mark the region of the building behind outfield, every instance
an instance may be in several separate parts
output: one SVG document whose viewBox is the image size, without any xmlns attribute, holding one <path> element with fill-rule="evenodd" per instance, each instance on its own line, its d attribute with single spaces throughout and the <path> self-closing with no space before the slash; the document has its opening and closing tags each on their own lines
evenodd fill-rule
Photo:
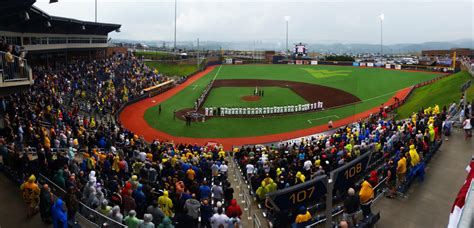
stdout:
<svg viewBox="0 0 474 228">
<path fill-rule="evenodd" d="M 115 31 L 119 32 L 121 25 L 117 24 L 102 23 L 98 23 L 78 20 L 70 18 L 59 17 L 50 15 L 33 5 L 37 0 L 3 0 L 0 9 L 0 36 L 4 43 L 15 45 L 17 54 L 22 46 L 27 53 L 28 64 L 47 64 L 75 59 L 95 59 L 107 56 L 108 38 L 108 33 Z M 116 49 L 114 51 L 124 51 Z"/>
<path fill-rule="evenodd" d="M 431 57 L 452 57 L 456 52 L 456 56 L 459 57 L 467 57 L 474 58 L 474 49 L 464 48 L 452 48 L 454 49 L 444 50 L 423 50 L 422 52 L 422 56 Z"/>
</svg>

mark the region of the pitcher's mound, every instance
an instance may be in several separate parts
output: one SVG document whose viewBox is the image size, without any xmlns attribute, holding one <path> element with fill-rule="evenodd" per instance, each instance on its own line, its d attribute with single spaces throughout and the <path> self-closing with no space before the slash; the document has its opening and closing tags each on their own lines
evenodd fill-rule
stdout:
<svg viewBox="0 0 474 228">
<path fill-rule="evenodd" d="M 246 101 L 258 101 L 262 98 L 260 96 L 252 95 L 250 96 L 245 96 L 241 97 L 241 100 Z"/>
</svg>

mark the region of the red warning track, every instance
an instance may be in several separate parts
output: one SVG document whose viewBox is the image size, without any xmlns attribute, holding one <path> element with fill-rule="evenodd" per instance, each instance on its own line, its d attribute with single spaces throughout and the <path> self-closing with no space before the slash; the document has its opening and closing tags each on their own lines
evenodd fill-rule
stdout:
<svg viewBox="0 0 474 228">
<path fill-rule="evenodd" d="M 144 118 L 145 111 L 151 107 L 166 100 L 179 92 L 213 70 L 216 66 L 212 66 L 201 72 L 193 76 L 185 82 L 166 92 L 158 95 L 152 98 L 148 98 L 125 107 L 120 114 L 119 119 L 122 125 L 136 134 L 144 137 L 146 141 L 151 141 L 155 139 L 164 140 L 172 140 L 177 143 L 199 144 L 203 145 L 209 142 L 216 142 L 223 145 L 225 149 L 230 149 L 234 145 L 256 144 L 263 143 L 275 142 L 283 140 L 287 140 L 323 132 L 328 130 L 327 125 L 322 125 L 294 131 L 268 135 L 247 137 L 227 138 L 197 138 L 174 136 L 154 128 L 149 125 Z M 372 113 L 378 113 L 380 105 L 366 111 L 333 122 L 334 127 L 344 126 L 367 117 Z M 399 91 L 390 99 L 381 106 L 389 106 L 395 103 L 395 97 L 400 100 L 404 100 L 414 87 L 409 87 Z"/>
</svg>

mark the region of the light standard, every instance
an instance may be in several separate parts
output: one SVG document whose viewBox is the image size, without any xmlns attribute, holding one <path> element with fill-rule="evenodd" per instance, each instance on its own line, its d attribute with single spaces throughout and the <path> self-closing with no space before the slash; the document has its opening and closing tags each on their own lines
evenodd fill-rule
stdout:
<svg viewBox="0 0 474 228">
<path fill-rule="evenodd" d="M 177 20 L 177 0 L 175 0 L 175 5 L 174 20 L 174 51 L 176 51 L 176 30 L 177 22 L 176 24 Z"/>
<path fill-rule="evenodd" d="M 383 13 L 379 16 L 380 22 L 380 48 L 381 58 L 383 58 L 383 27 L 384 15 Z"/>
<path fill-rule="evenodd" d="M 289 21 L 291 17 L 289 16 L 285 16 L 284 18 L 286 22 L 286 48 L 285 52 L 287 53 L 289 49 L 288 48 L 288 31 Z"/>
<path fill-rule="evenodd" d="M 97 0 L 95 0 L 95 21 L 97 24 Z"/>
</svg>

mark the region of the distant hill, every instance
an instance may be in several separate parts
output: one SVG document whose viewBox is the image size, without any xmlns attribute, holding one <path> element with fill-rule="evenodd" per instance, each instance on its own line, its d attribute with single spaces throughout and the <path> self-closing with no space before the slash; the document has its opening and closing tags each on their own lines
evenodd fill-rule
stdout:
<svg viewBox="0 0 474 228">
<path fill-rule="evenodd" d="M 470 39 L 463 39 L 459 40 L 444 42 L 407 43 L 388 45 L 384 45 L 383 49 L 386 54 L 419 52 L 423 50 L 449 49 L 454 48 L 469 48 L 474 49 L 474 40 Z M 200 41 L 200 49 L 217 50 L 221 48 L 228 50 L 275 50 L 279 51 L 284 49 L 283 42 L 275 40 L 276 41 L 261 41 L 256 43 L 252 41 L 232 42 L 206 41 Z M 310 43 L 306 45 L 310 51 L 322 53 L 352 53 L 356 54 L 361 53 L 376 53 L 380 52 L 380 44 L 374 44 L 352 43 L 354 44 L 340 43 L 325 44 L 315 43 Z M 137 43 L 148 44 L 151 47 L 162 47 L 164 43 L 166 47 L 170 47 L 174 44 L 170 41 L 146 41 L 115 39 L 112 42 Z M 196 41 L 183 41 L 178 43 L 178 48 L 192 49 L 196 48 Z"/>
</svg>

